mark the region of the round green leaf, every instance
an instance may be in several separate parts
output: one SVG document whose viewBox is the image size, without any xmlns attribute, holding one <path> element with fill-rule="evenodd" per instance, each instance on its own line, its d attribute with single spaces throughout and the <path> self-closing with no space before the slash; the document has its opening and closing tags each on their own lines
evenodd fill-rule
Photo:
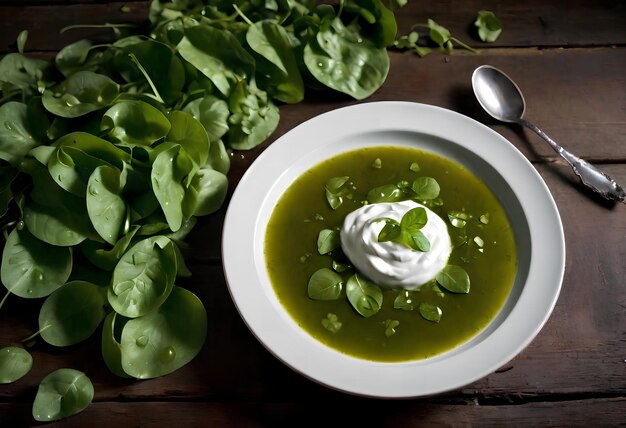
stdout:
<svg viewBox="0 0 626 428">
<path fill-rule="evenodd" d="M 177 231 L 181 226 L 184 218 L 182 205 L 186 189 L 182 182 L 187 177 L 193 166 L 191 161 L 180 145 L 174 145 L 157 156 L 152 166 L 151 177 L 152 188 L 163 211 L 170 227 L 172 231 Z"/>
<path fill-rule="evenodd" d="M 438 197 L 440 192 L 440 187 L 438 183 L 434 178 L 430 177 L 419 177 L 414 181 L 412 185 L 412 189 L 418 199 L 429 200 L 434 199 Z"/>
<path fill-rule="evenodd" d="M 436 279 L 439 284 L 450 292 L 459 293 L 469 293 L 470 289 L 470 279 L 466 271 L 462 267 L 455 265 L 447 265 L 437 274 Z"/>
<path fill-rule="evenodd" d="M 385 80 L 389 69 L 389 57 L 385 48 L 377 48 L 371 41 L 362 38 L 358 31 L 350 27 L 345 27 L 339 18 L 335 18 L 326 28 L 318 32 L 316 39 L 305 46 L 304 51 L 304 61 L 308 70 L 318 81 L 332 89 L 345 93 L 359 100 L 366 98 L 376 91 Z"/>
<path fill-rule="evenodd" d="M 427 303 L 420 303 L 419 308 L 420 315 L 426 320 L 438 323 L 440 322 L 442 315 L 442 310 L 438 306 Z"/>
<path fill-rule="evenodd" d="M 105 316 L 104 306 L 105 302 L 104 289 L 94 284 L 83 281 L 73 281 L 64 285 L 49 296 L 42 306 L 39 315 L 39 326 L 41 337 L 49 344 L 60 347 L 76 344 L 88 338 L 96 329 Z"/>
<path fill-rule="evenodd" d="M 90 220 L 98 234 L 107 242 L 113 245 L 117 242 L 119 236 L 123 232 L 124 224 L 127 218 L 127 213 L 126 204 L 120 195 L 121 191 L 120 180 L 120 171 L 113 167 L 105 166 L 100 166 L 94 170 L 88 181 L 88 189 L 86 195 L 86 205 Z"/>
<path fill-rule="evenodd" d="M 41 422 L 46 422 L 55 421 L 78 413 L 85 409 L 93 400 L 94 392 L 93 385 L 88 377 L 83 373 L 75 369 L 62 368 L 51 373 L 43 379 L 39 386 L 32 408 L 32 415 L 35 420 Z"/>
<path fill-rule="evenodd" d="M 310 278 L 308 284 L 308 295 L 311 299 L 318 300 L 335 300 L 339 298 L 343 287 L 343 281 L 340 275 L 327 268 L 322 268 L 313 273 L 313 274 Z"/>
<path fill-rule="evenodd" d="M 195 161 L 199 166 L 203 166 L 207 162 L 209 151 L 209 139 L 206 131 L 201 123 L 190 114 L 182 111 L 171 111 L 168 115 L 168 119 L 171 124 L 170 130 L 166 137 L 167 141 L 179 144 L 183 147 L 191 159 Z"/>
<path fill-rule="evenodd" d="M 218 210 L 222 205 L 226 197 L 228 189 L 228 180 L 226 176 L 220 172 L 207 168 L 201 168 L 195 175 L 185 195 L 185 204 L 189 203 L 190 207 L 188 212 L 190 215 L 201 216 L 210 214 Z"/>
<path fill-rule="evenodd" d="M 72 267 L 72 256 L 69 248 L 54 246 L 48 244 L 37 239 L 25 230 L 13 229 L 7 240 L 2 255 L 2 261 L 0 269 L 0 276 L 3 284 L 11 293 L 24 298 L 34 298 L 45 297 L 63 285 L 69 277 Z"/>
<path fill-rule="evenodd" d="M 121 346 L 115 335 L 116 328 L 117 312 L 111 312 L 105 319 L 103 323 L 101 346 L 102 354 L 104 361 L 106 365 L 112 373 L 118 376 L 126 378 L 131 377 L 123 371 L 121 360 L 122 356 L 121 350 Z"/>
<path fill-rule="evenodd" d="M 116 312 L 126 317 L 133 318 L 144 315 L 157 308 L 166 300 L 172 289 L 176 275 L 176 255 L 171 240 L 163 236 L 155 236 L 138 242 L 127 251 L 116 265 L 108 292 L 108 301 Z"/>
<path fill-rule="evenodd" d="M 14 382 L 24 376 L 31 370 L 33 362 L 32 356 L 29 352 L 22 348 L 11 346 L 0 349 L 0 384 L 6 384 Z"/>
<path fill-rule="evenodd" d="M 43 105 L 49 112 L 61 117 L 72 118 L 78 117 L 103 108 L 109 106 L 119 94 L 119 85 L 106 76 L 88 71 L 79 71 L 73 74 L 60 84 L 44 92 L 42 98 Z"/>
<path fill-rule="evenodd" d="M 206 312 L 200 300 L 191 292 L 179 287 L 174 287 L 167 300 L 156 310 L 144 316 L 130 320 L 126 324 L 122 330 L 121 341 L 122 367 L 126 373 L 136 378 L 144 379 L 162 376 L 172 372 L 187 364 L 198 354 L 205 340 L 207 331 L 207 317 Z"/>
<path fill-rule="evenodd" d="M 197 99 L 187 104 L 183 110 L 199 120 L 207 132 L 212 148 L 214 143 L 227 133 L 228 129 L 228 118 L 230 114 L 227 102 L 212 95 L 208 95 L 203 98 Z"/>
<path fill-rule="evenodd" d="M 24 221 L 30 233 L 40 240 L 51 245 L 67 247 L 76 245 L 88 238 L 91 234 L 91 226 L 88 221 L 86 225 L 85 222 L 88 218 L 82 217 L 77 213 L 71 213 L 65 210 L 61 211 L 35 203 L 32 203 L 24 208 Z"/>
<path fill-rule="evenodd" d="M 46 137 L 45 132 L 49 125 L 48 118 L 41 109 L 37 107 L 32 103 L 28 105 L 19 102 L 10 101 L 0 106 L 0 158 L 14 164 L 25 155 L 33 148 L 46 141 Z"/>
<path fill-rule="evenodd" d="M 329 229 L 324 229 L 319 232 L 317 242 L 317 248 L 320 255 L 327 254 L 341 246 L 339 230 Z"/>
<path fill-rule="evenodd" d="M 365 317 L 369 317 L 377 313 L 381 308 L 383 300 L 383 293 L 379 286 L 368 280 L 364 277 L 358 274 L 353 274 L 348 280 L 346 286 L 346 294 L 351 304 L 358 313 Z"/>
<path fill-rule="evenodd" d="M 120 101 L 107 110 L 102 117 L 101 125 L 101 129 L 108 131 L 108 137 L 117 144 L 130 147 L 137 146 L 150 146 L 161 138 L 165 137 L 170 130 L 170 123 L 165 115 L 156 108 L 147 103 L 140 101 L 127 101 Z"/>
<path fill-rule="evenodd" d="M 406 198 L 402 190 L 395 185 L 391 184 L 372 188 L 368 193 L 366 198 L 369 203 L 394 202 L 398 202 Z"/>
</svg>

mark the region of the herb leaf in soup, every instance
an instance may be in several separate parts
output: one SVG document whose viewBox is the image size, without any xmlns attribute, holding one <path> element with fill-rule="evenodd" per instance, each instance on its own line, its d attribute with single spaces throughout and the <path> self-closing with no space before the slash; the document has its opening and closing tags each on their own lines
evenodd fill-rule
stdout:
<svg viewBox="0 0 626 428">
<path fill-rule="evenodd" d="M 334 177 L 328 180 L 326 184 L 325 189 L 326 198 L 331 208 L 335 210 L 343 203 L 344 197 L 348 196 L 350 192 L 348 187 L 349 183 L 349 176 L 341 176 L 339 177 Z"/>
<path fill-rule="evenodd" d="M 406 311 L 411 311 L 417 309 L 418 305 L 416 292 L 407 290 L 401 290 L 395 299 L 393 305 L 394 309 L 400 309 Z"/>
<path fill-rule="evenodd" d="M 426 236 L 419 230 L 415 230 L 410 236 L 409 245 L 412 249 L 423 252 L 427 252 L 430 251 L 430 242 Z"/>
<path fill-rule="evenodd" d="M 385 336 L 389 337 L 395 334 L 396 332 L 396 327 L 398 327 L 400 323 L 398 320 L 386 320 L 384 321 L 385 329 Z"/>
<path fill-rule="evenodd" d="M 470 287 L 470 279 L 466 271 L 460 266 L 450 264 L 445 267 L 437 274 L 436 279 L 437 283 L 449 291 L 455 293 L 469 293 Z"/>
<path fill-rule="evenodd" d="M 324 229 L 319 232 L 317 243 L 318 251 L 321 255 L 330 253 L 332 251 L 340 247 L 340 234 L 338 230 L 332 229 Z"/>
<path fill-rule="evenodd" d="M 348 279 L 346 286 L 346 292 L 348 299 L 355 310 L 364 317 L 369 317 L 377 313 L 381 308 L 383 300 L 383 294 L 381 288 L 361 275 L 356 273 Z"/>
<path fill-rule="evenodd" d="M 322 268 L 313 273 L 313 274 L 309 280 L 307 289 L 309 298 L 316 300 L 335 300 L 340 297 L 343 286 L 343 280 L 341 276 L 330 269 L 326 268 Z"/>
<path fill-rule="evenodd" d="M 438 306 L 427 303 L 421 303 L 419 306 L 419 311 L 421 316 L 426 320 L 438 323 L 441 319 L 442 315 L 442 310 Z"/>
<path fill-rule="evenodd" d="M 337 315 L 333 313 L 328 313 L 326 317 L 321 320 L 321 323 L 323 327 L 332 333 L 336 333 L 341 329 L 342 325 L 342 324 L 338 319 Z"/>
<path fill-rule="evenodd" d="M 404 192 L 397 186 L 392 184 L 388 184 L 371 189 L 367 194 L 367 201 L 370 203 L 395 202 L 401 201 L 406 198 Z"/>
<path fill-rule="evenodd" d="M 438 197 L 440 192 L 440 187 L 438 183 L 434 178 L 430 177 L 419 177 L 414 181 L 412 185 L 412 189 L 415 193 L 416 198 L 426 200 L 430 200 L 434 199 Z"/>
</svg>

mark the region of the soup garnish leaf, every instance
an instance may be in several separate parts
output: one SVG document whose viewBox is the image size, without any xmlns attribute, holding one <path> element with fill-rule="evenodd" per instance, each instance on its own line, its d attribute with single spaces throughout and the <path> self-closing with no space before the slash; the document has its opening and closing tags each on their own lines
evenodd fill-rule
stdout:
<svg viewBox="0 0 626 428">
<path fill-rule="evenodd" d="M 348 279 L 346 286 L 346 294 L 351 304 L 358 313 L 365 317 L 370 317 L 379 311 L 382 305 L 383 299 L 383 294 L 381 288 L 361 275 L 356 273 Z"/>
<path fill-rule="evenodd" d="M 343 287 L 343 281 L 342 277 L 329 268 L 322 268 L 314 272 L 309 281 L 307 290 L 309 298 L 316 300 L 335 300 L 339 298 Z"/>
<path fill-rule="evenodd" d="M 326 317 L 321 320 L 321 322 L 322 326 L 332 333 L 337 333 L 340 329 L 342 325 L 342 324 L 338 319 L 337 315 L 333 313 L 328 313 Z"/>
<path fill-rule="evenodd" d="M 389 319 L 384 321 L 385 329 L 385 336 L 389 337 L 395 334 L 396 332 L 396 327 L 398 327 L 400 323 L 398 320 L 393 320 Z"/>
<path fill-rule="evenodd" d="M 450 264 L 446 266 L 437 274 L 436 279 L 437 283 L 449 291 L 455 293 L 469 293 L 470 287 L 470 279 L 466 271 L 460 266 Z"/>
<path fill-rule="evenodd" d="M 408 290 L 402 290 L 397 296 L 394 301 L 393 305 L 394 309 L 400 309 L 405 311 L 409 311 L 417 309 L 418 303 L 416 300 L 416 292 Z"/>
<path fill-rule="evenodd" d="M 419 306 L 419 311 L 421 316 L 426 320 L 438 323 L 441 319 L 442 314 L 442 310 L 438 306 L 427 303 L 421 303 Z"/>
<path fill-rule="evenodd" d="M 412 185 L 412 189 L 418 199 L 430 200 L 438 197 L 440 192 L 440 187 L 438 183 L 434 178 L 430 177 L 419 177 L 414 181 Z"/>
<path fill-rule="evenodd" d="M 336 249 L 340 247 L 340 235 L 338 230 L 330 229 L 324 229 L 319 232 L 318 237 L 317 244 L 319 255 L 327 254 Z"/>
</svg>

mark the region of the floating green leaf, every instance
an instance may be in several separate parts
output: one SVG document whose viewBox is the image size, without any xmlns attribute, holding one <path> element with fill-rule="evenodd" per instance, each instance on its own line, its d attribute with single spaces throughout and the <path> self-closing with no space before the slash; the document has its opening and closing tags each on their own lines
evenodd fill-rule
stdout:
<svg viewBox="0 0 626 428">
<path fill-rule="evenodd" d="M 336 333 L 341 329 L 342 325 L 342 324 L 338 319 L 337 315 L 332 313 L 328 313 L 326 317 L 321 320 L 321 323 L 323 327 L 332 333 Z"/>
<path fill-rule="evenodd" d="M 455 265 L 447 265 L 437 274 L 436 279 L 437 282 L 448 291 L 456 293 L 469 293 L 470 287 L 470 279 L 466 271 L 462 267 Z"/>
<path fill-rule="evenodd" d="M 438 197 L 440 192 L 440 187 L 438 183 L 434 178 L 430 177 L 419 177 L 414 181 L 412 185 L 412 189 L 415 194 L 416 198 L 424 200 L 430 200 L 434 199 Z"/>
<path fill-rule="evenodd" d="M 316 300 L 335 300 L 339 298 L 343 287 L 343 281 L 342 277 L 333 271 L 327 268 L 322 268 L 313 273 L 313 274 L 309 280 L 307 290 L 309 298 Z"/>
<path fill-rule="evenodd" d="M 319 232 L 317 242 L 317 248 L 320 255 L 327 254 L 341 246 L 340 238 L 340 234 L 338 230 L 332 229 L 324 229 Z"/>
<path fill-rule="evenodd" d="M 364 317 L 369 317 L 377 313 L 381 308 L 383 300 L 383 294 L 380 287 L 357 273 L 356 273 L 348 279 L 346 286 L 346 292 L 348 299 L 355 310 Z"/>
<path fill-rule="evenodd" d="M 386 320 L 384 321 L 385 329 L 385 337 L 389 337 L 395 334 L 396 332 L 396 327 L 398 327 L 400 323 L 398 320 Z"/>
<path fill-rule="evenodd" d="M 421 316 L 426 320 L 438 323 L 440 322 L 442 314 L 442 310 L 438 306 L 427 303 L 421 303 L 419 306 L 419 311 Z"/>
<path fill-rule="evenodd" d="M 418 306 L 417 297 L 416 292 L 408 290 L 401 290 L 397 296 L 394 300 L 394 304 L 393 305 L 394 309 L 400 309 L 406 311 L 410 311 L 415 310 Z"/>
</svg>

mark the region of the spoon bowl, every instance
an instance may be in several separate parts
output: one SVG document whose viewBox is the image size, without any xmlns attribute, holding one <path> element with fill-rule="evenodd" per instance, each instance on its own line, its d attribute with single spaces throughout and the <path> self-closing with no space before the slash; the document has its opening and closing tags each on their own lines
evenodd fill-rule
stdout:
<svg viewBox="0 0 626 428">
<path fill-rule="evenodd" d="M 497 68 L 487 65 L 483 65 L 474 70 L 472 77 L 472 86 L 476 97 L 479 103 L 487 113 L 499 121 L 519 124 L 528 128 L 535 132 L 549 144 L 555 152 L 565 160 L 572 168 L 575 174 L 581 179 L 582 183 L 608 200 L 624 202 L 626 198 L 626 193 L 623 188 L 604 172 L 586 161 L 574 155 L 562 147 L 536 126 L 523 118 L 525 110 L 525 101 L 521 91 L 514 81 Z"/>
</svg>

